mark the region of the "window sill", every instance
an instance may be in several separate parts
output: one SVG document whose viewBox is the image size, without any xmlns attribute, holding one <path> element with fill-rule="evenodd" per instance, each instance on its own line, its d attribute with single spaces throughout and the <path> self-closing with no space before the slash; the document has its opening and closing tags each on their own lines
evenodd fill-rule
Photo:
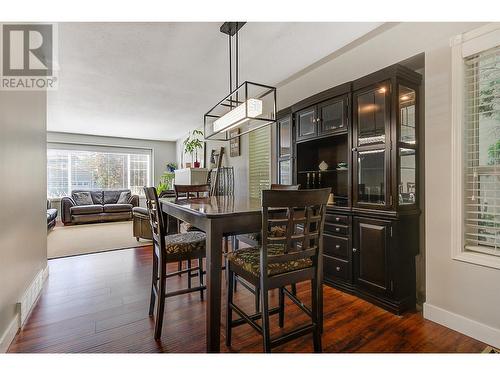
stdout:
<svg viewBox="0 0 500 375">
<path fill-rule="evenodd" d="M 477 265 L 491 268 L 500 269 L 500 257 L 493 255 L 484 254 L 468 252 L 461 252 L 453 256 L 454 260 L 465 262 Z"/>
</svg>

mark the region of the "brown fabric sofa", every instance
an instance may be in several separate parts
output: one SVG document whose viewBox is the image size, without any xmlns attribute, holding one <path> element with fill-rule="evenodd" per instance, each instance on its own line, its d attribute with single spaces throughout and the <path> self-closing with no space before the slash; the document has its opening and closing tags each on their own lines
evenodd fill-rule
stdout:
<svg viewBox="0 0 500 375">
<path fill-rule="evenodd" d="M 64 197 L 61 201 L 61 220 L 65 225 L 70 224 L 128 220 L 132 218 L 132 208 L 139 206 L 139 199 L 138 195 L 131 195 L 130 190 L 124 189 L 119 190 L 73 190 L 70 197 Z M 125 203 L 117 203 L 122 192 L 129 196 Z M 90 193 L 90 199 L 88 202 L 76 204 L 81 201 L 82 192 L 86 198 Z"/>
</svg>

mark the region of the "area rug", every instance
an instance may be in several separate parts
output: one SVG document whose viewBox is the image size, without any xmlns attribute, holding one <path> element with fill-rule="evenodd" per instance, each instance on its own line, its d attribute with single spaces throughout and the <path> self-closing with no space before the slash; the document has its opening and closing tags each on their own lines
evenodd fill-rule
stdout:
<svg viewBox="0 0 500 375">
<path fill-rule="evenodd" d="M 150 245 L 150 241 L 140 239 L 138 242 L 133 236 L 132 227 L 132 221 L 126 221 L 124 222 L 118 222 L 76 225 L 70 226 L 56 227 L 49 231 L 47 241 L 47 255 L 49 259 L 78 255 L 121 249 L 145 246 Z"/>
<path fill-rule="evenodd" d="M 482 353 L 495 354 L 500 354 L 500 350 L 496 348 L 489 346 L 487 346 L 483 351 Z"/>
</svg>

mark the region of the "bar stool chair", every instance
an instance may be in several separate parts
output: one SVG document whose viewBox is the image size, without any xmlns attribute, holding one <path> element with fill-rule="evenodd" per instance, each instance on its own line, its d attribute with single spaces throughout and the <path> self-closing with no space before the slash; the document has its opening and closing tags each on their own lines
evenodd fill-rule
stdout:
<svg viewBox="0 0 500 375">
<path fill-rule="evenodd" d="M 205 256 L 206 248 L 205 242 L 206 238 L 205 233 L 199 232 L 180 233 L 171 235 L 166 235 L 167 232 L 160 206 L 157 193 L 155 187 L 144 187 L 146 198 L 146 202 L 152 231 L 153 249 L 153 265 L 151 295 L 149 311 L 149 315 L 153 317 L 156 304 L 156 310 L 154 338 L 160 340 L 164 316 L 165 302 L 168 297 L 199 291 L 201 300 L 203 300 L 203 292 L 206 288 L 204 281 L 203 263 L 202 260 Z M 188 288 L 169 292 L 167 292 L 167 278 L 181 274 L 187 273 L 191 276 L 192 271 L 198 271 L 199 279 L 199 286 L 191 287 L 190 283 L 191 277 L 188 278 L 189 282 Z M 189 261 L 189 267 L 172 273 L 167 273 L 167 263 L 181 262 L 184 260 Z M 196 258 L 198 261 L 198 267 L 190 267 L 190 261 Z"/>
<path fill-rule="evenodd" d="M 251 246 L 261 246 L 262 240 L 260 231 L 255 233 L 246 234 L 240 235 L 235 237 L 233 248 L 238 250 L 239 246 L 239 241 L 241 240 Z M 259 287 L 254 288 L 243 280 L 241 280 L 236 277 L 236 280 L 242 284 L 249 291 L 254 294 L 255 300 L 255 311 L 258 312 L 260 308 L 260 296 Z M 271 184 L 271 190 L 290 191 L 299 190 L 301 184 L 297 185 Z M 278 226 L 274 226 L 270 228 L 271 235 L 279 237 L 284 235 L 282 227 Z M 296 294 L 296 285 L 292 284 L 291 288 L 293 294 Z M 274 216 L 279 216 L 279 213 L 274 212 Z M 237 282 L 234 287 L 236 292 Z"/>
<path fill-rule="evenodd" d="M 262 192 L 262 246 L 236 250 L 228 254 L 228 266 L 226 330 L 226 345 L 231 347 L 231 338 L 232 328 L 247 323 L 259 333 L 263 335 L 264 352 L 271 352 L 272 348 L 309 333 L 313 333 L 314 352 L 321 352 L 321 329 L 320 308 L 321 304 L 320 277 L 322 257 L 322 237 L 328 197 L 331 189 L 322 189 L 295 191 L 280 191 L 266 190 Z M 311 318 L 311 322 L 272 340 L 270 335 L 269 314 L 279 313 L 279 326 L 284 327 L 285 304 L 285 295 Z M 262 304 L 262 311 L 249 315 L 233 302 L 233 284 L 235 275 L 260 288 L 259 292 Z M 285 287 L 301 281 L 311 281 L 311 308 L 306 306 Z M 279 309 L 269 309 L 268 294 L 271 289 L 279 289 Z M 276 236 L 271 233 L 270 228 L 277 225 L 284 229 L 284 236 Z M 272 211 L 286 209 L 285 215 L 280 218 L 273 218 Z M 241 318 L 232 320 L 233 311 Z M 261 326 L 256 323 L 257 319 L 263 320 Z"/>
</svg>

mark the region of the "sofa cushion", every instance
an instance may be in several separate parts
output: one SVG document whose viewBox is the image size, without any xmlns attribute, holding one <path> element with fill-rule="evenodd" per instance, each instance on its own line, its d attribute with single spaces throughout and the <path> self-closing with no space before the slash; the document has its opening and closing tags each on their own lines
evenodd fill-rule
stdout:
<svg viewBox="0 0 500 375">
<path fill-rule="evenodd" d="M 90 192 L 93 202 L 93 204 L 98 205 L 103 205 L 104 203 L 104 198 L 103 191 L 101 190 L 95 190 Z"/>
<path fill-rule="evenodd" d="M 53 220 L 57 217 L 57 213 L 58 213 L 57 209 L 47 209 L 47 222 L 49 222 Z"/>
<path fill-rule="evenodd" d="M 149 219 L 149 214 L 147 208 L 141 207 L 134 207 L 133 206 L 132 211 L 135 217 L 136 216 L 141 217 L 141 216 L 146 218 Z"/>
<path fill-rule="evenodd" d="M 80 191 L 82 192 L 74 192 L 72 193 L 72 197 L 74 201 L 77 206 L 89 205 L 93 205 L 93 202 L 90 191 L 84 191 L 86 192 Z"/>
<path fill-rule="evenodd" d="M 129 203 L 129 201 L 131 197 L 131 192 L 129 191 L 122 191 L 120 194 L 120 195 L 117 202 L 119 204 L 125 204 Z"/>
<path fill-rule="evenodd" d="M 103 195 L 104 193 L 104 204 L 115 204 L 117 203 L 120 196 L 121 192 L 130 192 L 130 190 L 126 189 L 122 189 L 118 190 L 104 190 Z"/>
<path fill-rule="evenodd" d="M 74 206 L 70 208 L 70 211 L 71 215 L 77 215 L 94 214 L 98 214 L 103 212 L 103 206 L 101 205 L 84 205 L 82 206 Z"/>
<path fill-rule="evenodd" d="M 104 207 L 104 213 L 121 212 L 132 212 L 132 205 L 130 204 L 105 204 Z"/>
</svg>

